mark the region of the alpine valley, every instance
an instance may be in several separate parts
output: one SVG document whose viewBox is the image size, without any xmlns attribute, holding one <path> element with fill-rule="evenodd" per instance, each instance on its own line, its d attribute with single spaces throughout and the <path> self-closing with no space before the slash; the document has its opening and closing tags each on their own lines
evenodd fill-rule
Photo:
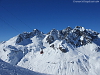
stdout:
<svg viewBox="0 0 100 75">
<path fill-rule="evenodd" d="M 3 64 L 7 64 L 9 67 L 5 66 L 9 69 L 12 68 L 9 66 L 11 66 L 18 69 L 19 68 L 18 66 L 22 67 L 22 69 L 20 71 L 26 72 L 26 70 L 30 71 L 30 74 L 28 73 L 24 73 L 18 74 L 21 72 L 15 70 L 13 74 L 13 72 L 7 75 L 32 75 L 31 71 L 32 73 L 34 70 L 34 73 L 32 74 L 34 75 L 46 75 L 44 74 L 51 75 L 100 75 L 100 33 L 97 32 L 90 29 L 84 29 L 86 28 L 79 26 L 74 27 L 76 28 L 67 27 L 66 29 L 60 30 L 52 29 L 49 33 L 45 34 L 37 29 L 35 29 L 31 32 L 25 32 L 14 37 L 7 41 L 1 42 L 0 45 L 0 62 L 3 66 Z M 0 70 L 0 75 L 5 75 L 2 73 L 2 69 L 3 71 L 5 70 L 1 65 Z M 35 74 L 34 74 L 35 72 L 37 73 Z M 10 72 L 12 71 L 7 71 Z"/>
</svg>

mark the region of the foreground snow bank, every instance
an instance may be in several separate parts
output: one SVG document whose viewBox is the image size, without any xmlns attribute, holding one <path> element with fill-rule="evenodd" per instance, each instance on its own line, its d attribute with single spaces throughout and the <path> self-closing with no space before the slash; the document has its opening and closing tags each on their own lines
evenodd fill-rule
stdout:
<svg viewBox="0 0 100 75">
<path fill-rule="evenodd" d="M 45 75 L 47 74 L 43 74 L 31 71 L 27 69 L 16 66 L 14 66 L 10 64 L 5 62 L 0 59 L 0 75 Z"/>
</svg>

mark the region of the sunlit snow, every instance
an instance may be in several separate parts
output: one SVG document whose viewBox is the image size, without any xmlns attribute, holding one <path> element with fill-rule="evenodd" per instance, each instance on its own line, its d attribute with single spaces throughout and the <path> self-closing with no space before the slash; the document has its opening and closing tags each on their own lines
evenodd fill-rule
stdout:
<svg viewBox="0 0 100 75">
<path fill-rule="evenodd" d="M 85 29 L 84 27 L 78 26 L 73 29 L 69 27 L 65 29 L 61 30 L 52 29 L 49 33 L 45 34 L 40 31 L 36 29 L 32 30 L 34 31 L 29 33 L 30 32 L 23 33 L 14 37 L 7 41 L 3 43 L 0 43 L 0 59 L 13 65 L 16 65 L 36 72 L 48 74 L 55 75 L 99 75 L 100 73 L 100 34 L 94 31 L 89 29 Z M 1 71 L 3 70 L 1 69 L 0 69 Z M 42 50 L 42 54 L 41 52 Z"/>
</svg>

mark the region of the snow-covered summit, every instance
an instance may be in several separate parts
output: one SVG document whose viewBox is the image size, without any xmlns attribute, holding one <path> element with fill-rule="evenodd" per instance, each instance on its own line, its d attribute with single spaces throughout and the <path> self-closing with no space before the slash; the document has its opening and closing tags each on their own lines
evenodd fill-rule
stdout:
<svg viewBox="0 0 100 75">
<path fill-rule="evenodd" d="M 33 71 L 49 74 L 58 75 L 98 75 L 100 74 L 99 70 L 100 70 L 100 62 L 100 33 L 94 31 L 89 29 L 85 29 L 85 28 L 80 26 L 76 26 L 75 28 L 68 27 L 62 30 L 60 30 L 52 29 L 49 33 L 45 34 L 42 32 L 36 29 L 35 29 L 31 32 L 25 32 L 16 36 L 5 42 L 1 43 L 0 44 L 0 59 L 11 64 L 16 65 L 29 69 Z"/>
<path fill-rule="evenodd" d="M 80 26 L 76 26 L 73 30 L 71 27 L 67 27 L 66 29 L 60 30 L 56 30 L 54 29 L 50 31 L 47 35 L 49 37 L 46 37 L 47 39 L 46 38 L 47 42 L 51 43 L 55 41 L 56 40 L 66 40 L 66 42 L 71 44 L 72 45 L 77 47 L 78 46 L 86 45 L 87 44 L 93 42 L 94 39 L 98 38 L 98 34 L 100 34 L 96 32 L 88 29 L 84 29 L 86 28 Z"/>
<path fill-rule="evenodd" d="M 19 34 L 16 40 L 16 43 L 20 43 L 26 40 L 26 42 L 28 38 L 29 39 L 33 37 L 36 36 L 38 38 L 44 38 L 44 33 L 38 30 L 39 29 L 34 29 L 33 32 L 25 32 L 21 34 Z M 30 41 L 31 40 L 29 40 L 29 41 Z"/>
<path fill-rule="evenodd" d="M 94 31 L 89 29 L 85 29 L 85 28 L 80 26 L 76 26 L 73 30 L 71 27 L 67 27 L 66 29 L 60 30 L 52 29 L 49 33 L 45 34 L 37 29 L 35 29 L 31 32 L 25 32 L 21 34 L 18 35 L 16 39 L 16 44 L 23 44 L 23 42 L 25 46 L 26 45 L 30 43 L 32 43 L 32 42 L 31 38 L 36 37 L 40 39 L 45 39 L 45 42 L 48 42 L 50 44 L 57 40 L 66 40 L 66 42 L 72 44 L 74 46 L 79 47 L 77 46 L 87 45 L 85 44 L 93 42 L 94 39 L 98 38 L 98 34 L 100 34 Z M 29 43 L 26 43 L 27 42 Z"/>
<path fill-rule="evenodd" d="M 74 29 L 69 32 L 66 38 L 67 41 L 73 45 L 77 47 L 78 46 L 80 46 L 85 45 L 94 41 L 94 39 L 98 38 L 98 34 L 100 34 L 96 32 L 88 29 L 84 29 L 86 28 L 80 26 L 76 26 Z"/>
</svg>

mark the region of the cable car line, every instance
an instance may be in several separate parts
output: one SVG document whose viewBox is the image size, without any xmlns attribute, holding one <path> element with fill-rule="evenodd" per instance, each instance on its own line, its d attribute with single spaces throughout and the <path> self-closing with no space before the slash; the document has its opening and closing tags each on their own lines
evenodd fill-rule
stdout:
<svg viewBox="0 0 100 75">
<path fill-rule="evenodd" d="M 20 19 L 17 17 L 7 9 L 1 5 L 0 6 L 3 8 L 13 16 L 21 22 L 30 29 L 32 30 L 29 26 Z"/>
<path fill-rule="evenodd" d="M 13 29 L 19 33 L 21 32 L 15 28 L 4 20 L 0 17 L 1 21 L 2 21 L 7 25 L 11 27 Z"/>
</svg>

